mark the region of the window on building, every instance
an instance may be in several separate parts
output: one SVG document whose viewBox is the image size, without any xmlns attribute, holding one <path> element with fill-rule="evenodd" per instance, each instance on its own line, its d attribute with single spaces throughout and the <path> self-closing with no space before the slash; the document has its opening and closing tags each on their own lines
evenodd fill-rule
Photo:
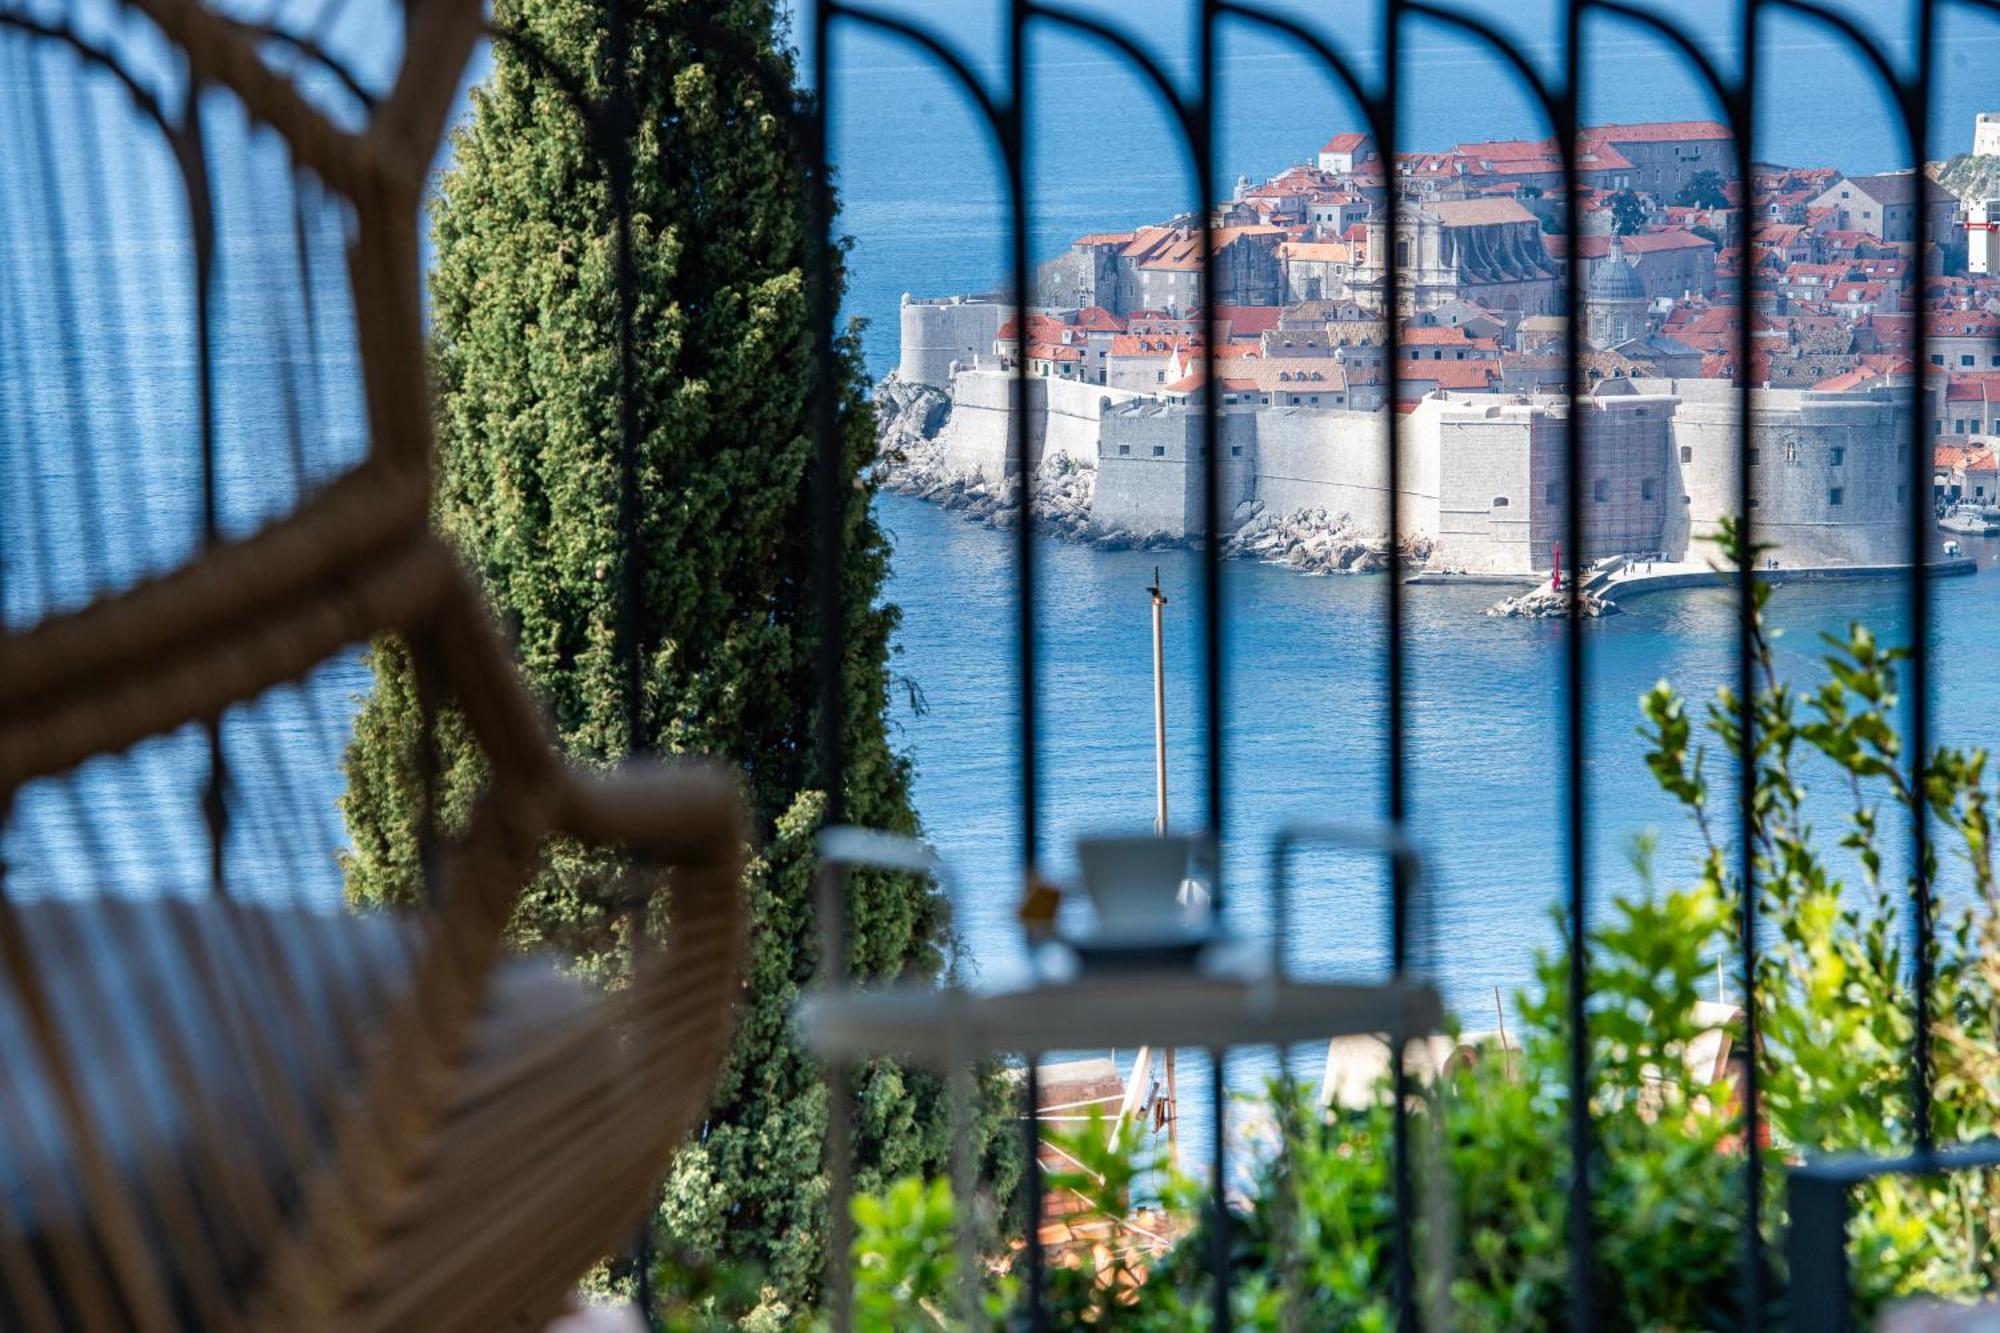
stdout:
<svg viewBox="0 0 2000 1333">
<path fill-rule="evenodd" d="M 1753 496 L 1749 500 L 1749 508 L 1756 509 L 1761 507 L 1761 498 Z"/>
<path fill-rule="evenodd" d="M 1237 457 L 1242 456 L 1243 450 L 1242 446 L 1235 445 L 1231 447 L 1231 455 Z"/>
<path fill-rule="evenodd" d="M 1944 359 L 1942 353 L 1930 355 L 1930 360 L 1933 365 L 1944 366 Z M 1995 360 L 2000 361 L 2000 359 Z"/>
<path fill-rule="evenodd" d="M 1685 464 L 1692 462 L 1692 446 L 1682 445 L 1679 450 L 1680 461 Z"/>
<path fill-rule="evenodd" d="M 1156 373 L 1156 383 L 1164 383 L 1165 372 L 1162 370 L 1157 372 Z"/>
<path fill-rule="evenodd" d="M 1842 506 L 1844 502 L 1844 487 L 1834 487 L 1828 491 L 1828 502 L 1830 506 Z"/>
<path fill-rule="evenodd" d="M 1646 478 L 1641 481 L 1641 499 L 1649 501 L 1656 499 L 1656 479 Z"/>
<path fill-rule="evenodd" d="M 1691 505 L 1691 497 L 1684 493 L 1680 498 L 1683 506 L 1687 506 Z"/>
<path fill-rule="evenodd" d="M 1965 354 L 1960 356 L 1960 363 L 1962 367 L 1971 367 L 1975 365 L 1976 361 L 1974 356 L 1970 354 Z"/>
<path fill-rule="evenodd" d="M 1830 449 L 1830 465 L 1836 467 L 1844 465 L 1844 447 L 1835 446 Z"/>
<path fill-rule="evenodd" d="M 1151 453 L 1153 457 L 1164 457 L 1166 452 L 1165 446 L 1152 446 Z"/>
<path fill-rule="evenodd" d="M 1748 450 L 1748 464 L 1753 467 L 1758 466 L 1760 461 L 1760 450 L 1756 448 L 1752 448 Z"/>
<path fill-rule="evenodd" d="M 1509 506 L 1509 499 L 1505 496 L 1495 496 L 1492 501 L 1492 508 L 1505 508 Z"/>
<path fill-rule="evenodd" d="M 1550 482 L 1545 485 L 1545 504 L 1554 505 L 1560 503 L 1560 483 Z"/>
<path fill-rule="evenodd" d="M 1309 400 L 1312 405 L 1317 405 L 1319 402 L 1319 395 L 1312 395 Z"/>
<path fill-rule="evenodd" d="M 1121 456 L 1129 456 L 1132 448 L 1128 445 L 1120 445 L 1118 448 L 1118 454 Z"/>
<path fill-rule="evenodd" d="M 1594 481 L 1593 491 L 1595 502 L 1608 502 L 1611 497 L 1611 486 L 1608 479 L 1599 478 Z"/>
</svg>

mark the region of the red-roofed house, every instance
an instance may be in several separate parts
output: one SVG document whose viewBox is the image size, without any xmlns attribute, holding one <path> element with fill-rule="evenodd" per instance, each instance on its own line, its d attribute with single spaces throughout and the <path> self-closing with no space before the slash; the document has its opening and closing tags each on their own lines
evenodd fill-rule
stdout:
<svg viewBox="0 0 2000 1333">
<path fill-rule="evenodd" d="M 1397 393 L 1399 398 L 1406 399 L 1423 396 L 1438 389 L 1469 392 L 1496 392 L 1503 370 L 1498 359 L 1488 361 L 1427 361 L 1401 364 Z"/>
<path fill-rule="evenodd" d="M 1399 340 L 1403 362 L 1426 362 L 1490 360 L 1496 361 L 1501 357 L 1497 341 L 1490 337 L 1472 337 L 1459 327 L 1405 327 Z"/>
<path fill-rule="evenodd" d="M 1376 156 L 1372 140 L 1367 134 L 1359 132 L 1345 132 L 1334 136 L 1321 147 L 1317 157 L 1317 164 L 1322 171 L 1344 175 L 1351 174 L 1358 170 L 1361 164 Z"/>
<path fill-rule="evenodd" d="M 1698 172 L 1713 171 L 1727 183 L 1736 178 L 1732 137 L 1727 127 L 1712 121 L 1678 121 L 1588 127 L 1583 132 L 1586 137 L 1609 145 L 1631 162 L 1631 188 L 1659 195 L 1670 202 Z"/>
<path fill-rule="evenodd" d="M 1918 200 L 1930 215 L 1930 235 L 1933 240 L 1952 240 L 1958 206 L 1958 197 L 1928 177 L 1909 172 L 1838 178 L 1811 201 L 1809 208 L 1826 208 L 1834 213 L 1833 229 L 1862 231 L 1883 241 L 1912 241 L 1915 237 Z"/>
<path fill-rule="evenodd" d="M 1877 313 L 1897 313 L 1901 303 L 1896 289 L 1884 283 L 1847 281 L 1834 284 L 1822 300 L 1827 310 L 1850 319 L 1856 319 Z"/>
<path fill-rule="evenodd" d="M 2000 369 L 2000 317 L 1988 311 L 1945 310 L 1929 314 L 1926 319 L 1931 335 L 1929 363 L 1955 371 Z"/>
</svg>

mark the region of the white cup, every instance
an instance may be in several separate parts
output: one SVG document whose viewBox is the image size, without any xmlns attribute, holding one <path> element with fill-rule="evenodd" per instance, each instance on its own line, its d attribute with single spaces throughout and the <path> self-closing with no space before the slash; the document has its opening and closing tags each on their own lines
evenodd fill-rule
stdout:
<svg viewBox="0 0 2000 1333">
<path fill-rule="evenodd" d="M 1077 849 L 1085 888 L 1096 912 L 1097 938 L 1106 942 L 1162 940 L 1188 936 L 1206 930 L 1209 918 L 1206 876 L 1197 853 L 1206 847 L 1206 838 L 1182 835 L 1111 835 L 1079 838 Z"/>
</svg>

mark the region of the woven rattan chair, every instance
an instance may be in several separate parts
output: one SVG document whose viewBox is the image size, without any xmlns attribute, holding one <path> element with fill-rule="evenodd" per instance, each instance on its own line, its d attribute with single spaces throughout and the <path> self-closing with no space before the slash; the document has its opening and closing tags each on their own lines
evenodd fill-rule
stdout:
<svg viewBox="0 0 2000 1333">
<path fill-rule="evenodd" d="M 269 40 L 188 0 L 133 0 L 131 7 L 181 53 L 193 78 L 281 138 L 296 166 L 348 212 L 350 275 L 369 439 L 365 458 L 251 536 L 210 540 L 191 562 L 0 633 L 0 823 L 24 790 L 191 725 L 202 726 L 380 635 L 401 637 L 427 691 L 460 712 L 487 773 L 462 832 L 436 841 L 428 910 L 360 917 L 201 892 L 139 900 L 79 884 L 60 895 L 11 895 L 0 877 L 0 1328 L 28 1330 L 482 1330 L 541 1327 L 587 1268 L 630 1238 L 672 1153 L 706 1103 L 740 984 L 742 813 L 734 780 L 715 769 L 640 765 L 589 773 L 563 762 L 475 588 L 429 526 L 432 445 L 416 229 L 426 176 L 482 19 L 478 4 L 449 0 L 412 4 L 403 69 L 358 129 L 337 126 L 268 61 Z M 506 947 L 505 932 L 523 887 L 551 837 L 620 852 L 640 884 L 666 886 L 669 923 L 659 950 L 640 949 L 629 984 L 605 993 Z M 61 40 L 101 68 L 110 62 L 86 41 L 14 14 L 14 30 Z"/>
</svg>

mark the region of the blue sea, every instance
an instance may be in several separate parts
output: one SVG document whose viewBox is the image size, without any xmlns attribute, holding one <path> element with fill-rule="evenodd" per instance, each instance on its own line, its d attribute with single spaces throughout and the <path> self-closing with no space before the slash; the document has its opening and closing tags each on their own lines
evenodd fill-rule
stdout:
<svg viewBox="0 0 2000 1333">
<path fill-rule="evenodd" d="M 1231 563 L 1223 582 L 1227 734 L 1201 734 L 1199 558 L 1184 552 L 1108 553 L 1047 540 L 1040 544 L 1040 754 L 1047 872 L 1068 880 L 1077 833 L 1147 828 L 1154 806 L 1148 596 L 1155 565 L 1169 597 L 1167 652 L 1172 823 L 1192 830 L 1205 807 L 1205 746 L 1222 744 L 1226 771 L 1225 884 L 1231 926 L 1255 937 L 1269 918 L 1269 841 L 1287 824 L 1377 820 L 1385 810 L 1384 581 Z M 1410 827 L 1425 856 L 1424 917 L 1440 981 L 1470 1027 L 1489 1024 L 1495 999 L 1526 983 L 1564 888 L 1565 690 L 1585 693 L 1590 882 L 1598 904 L 1644 886 L 1630 856 L 1636 839 L 1657 835 L 1656 876 L 1669 884 L 1692 873 L 1697 836 L 1653 787 L 1640 760 L 1637 697 L 1663 676 L 1702 702 L 1732 675 L 1734 601 L 1721 589 L 1660 595 L 1586 627 L 1586 679 L 1564 681 L 1563 626 L 1487 619 L 1492 590 L 1416 588 L 1408 594 L 1407 750 Z M 93 516 L 78 510 L 35 532 L 0 488 L 1 610 L 17 625 L 107 576 L 116 583 L 191 551 L 196 511 L 187 277 L 172 275 L 181 230 L 171 171 L 157 149 L 137 150 L 109 177 L 83 153 L 45 164 L 0 154 L 0 364 L 0 487 L 25 496 L 39 468 L 73 469 L 78 484 L 119 462 L 90 454 L 99 402 L 146 422 L 157 467 L 136 487 L 106 475 L 108 548 L 79 542 Z M 954 868 L 957 919 L 974 966 L 995 973 L 1019 960 L 1013 913 L 1020 882 L 1013 538 L 904 497 L 882 496 L 878 511 L 896 546 L 888 596 L 901 610 L 892 723 L 910 759 L 925 831 Z M 1005 196 L 990 144 L 951 84 L 907 49 L 848 25 L 832 49 L 842 230 L 853 238 L 848 314 L 867 321 L 866 358 L 878 375 L 894 365 L 898 298 L 985 290 L 1006 276 Z M 1103 50 L 1040 21 L 1034 34 L 1030 180 L 1035 255 L 1056 253 L 1073 234 L 1161 218 L 1193 203 L 1184 153 L 1151 91 Z M 249 528 L 291 484 L 270 469 L 281 406 L 228 392 L 274 345 L 314 371 L 337 459 L 356 448 L 353 364 L 336 335 L 345 311 L 335 217 L 321 218 L 332 259 L 315 270 L 317 343 L 307 346 L 302 308 L 256 273 L 288 252 L 288 219 L 266 212 L 255 159 L 220 179 L 224 240 L 223 529 Z M 1758 129 L 1761 158 L 1874 172 L 1909 165 L 1901 136 L 1861 60 L 1795 19 L 1767 23 Z M 1235 26 L 1220 44 L 1218 191 L 1301 160 L 1360 117 L 1303 56 Z M 1442 148 L 1461 140 L 1541 136 L 1547 129 L 1504 65 L 1435 23 L 1414 22 L 1404 36 L 1404 147 Z M 243 770 L 301 774 L 264 823 L 278 829 L 299 809 L 326 827 L 326 856 L 290 872 L 298 892 L 336 896 L 337 732 L 368 683 L 364 667 L 346 658 L 267 706 L 290 753 L 242 755 Z M 1967 746 L 1993 743 L 2000 710 L 2000 587 L 1990 547 L 1975 543 L 1979 574 L 1937 585 L 1932 654 L 1938 739 Z M 108 839 L 150 885 L 200 881 L 206 857 L 192 821 L 200 738 L 182 735 L 147 750 L 148 776 L 86 774 L 97 809 L 173 835 Z M 1368 974 L 1385 956 L 1385 874 L 1366 860 L 1313 855 L 1296 866 L 1288 954 L 1312 973 Z M 1710 117 L 1717 113 L 1684 69 L 1635 27 L 1593 19 L 1586 97 L 1591 121 Z M 1900 583 L 1786 586 L 1772 604 L 1786 670 L 1812 679 L 1819 635 L 1860 619 L 1894 642 L 1906 634 Z M 1965 150 L 2000 44 L 2000 23 L 1947 12 L 1932 156 Z M 4 840 L 18 889 L 51 890 L 77 845 L 59 793 L 28 792 Z M 1074 9 L 1127 31 L 1185 94 L 1194 70 L 1189 4 L 1099 0 Z M 1002 70 L 1004 4 L 900 1 L 882 7 L 939 32 L 995 90 Z M 17 239 L 48 234 L 46 208 L 89 222 L 70 233 L 81 299 L 106 321 L 69 331 L 35 284 L 49 256 Z M 1375 80 L 1379 5 L 1285 2 L 1273 8 L 1317 27 Z M 1556 76 L 1553 5 L 1465 6 L 1505 28 L 1543 75 Z M 359 5 L 333 36 L 365 72 L 393 67 L 396 28 Z M 1692 0 L 1653 7 L 1689 25 L 1728 72 L 1733 5 Z M 1899 7 L 1848 5 L 1892 65 L 1908 59 L 1908 29 Z M 14 126 L 49 76 L 0 62 L 0 113 Z M 285 857 L 244 817 L 231 853 L 275 876 Z M 86 388 L 97 363 L 139 368 L 109 399 Z M 246 133 L 225 121 L 210 146 L 219 161 Z M 101 92 L 82 107 L 116 125 L 117 99 Z M 62 182 L 53 201 L 35 191 L 43 169 Z M 1830 803 L 1821 826 L 1830 838 L 1842 811 Z"/>
</svg>

